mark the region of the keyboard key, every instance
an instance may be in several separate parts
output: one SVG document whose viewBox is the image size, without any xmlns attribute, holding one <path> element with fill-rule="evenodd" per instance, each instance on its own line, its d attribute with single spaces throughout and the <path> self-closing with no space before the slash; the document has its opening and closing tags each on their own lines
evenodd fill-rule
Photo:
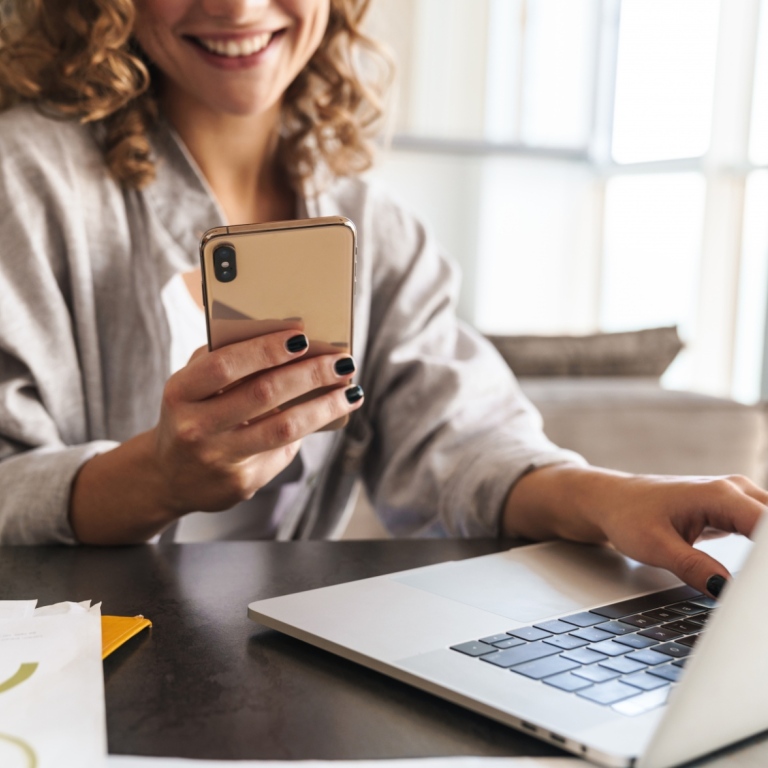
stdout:
<svg viewBox="0 0 768 768">
<path fill-rule="evenodd" d="M 666 703 L 669 692 L 669 687 L 642 693 L 637 696 L 618 702 L 611 707 L 619 713 L 630 716 L 636 716 L 652 710 Z"/>
<path fill-rule="evenodd" d="M 549 677 L 543 680 L 544 683 L 568 692 L 573 692 L 590 686 L 593 684 L 585 679 L 574 675 L 567 671 L 566 673 Z"/>
<path fill-rule="evenodd" d="M 599 624 L 595 628 L 612 633 L 614 635 L 623 635 L 633 633 L 636 631 L 636 627 L 624 623 L 620 621 L 610 621 Z"/>
<path fill-rule="evenodd" d="M 615 637 L 615 642 L 637 649 L 641 649 L 656 645 L 659 641 L 652 638 L 644 637 L 638 634 L 632 634 L 628 635 Z"/>
<path fill-rule="evenodd" d="M 517 647 L 496 652 L 488 656 L 481 656 L 481 659 L 500 667 L 507 668 L 550 655 L 555 655 L 559 653 L 558 649 L 541 641 L 521 645 Z"/>
<path fill-rule="evenodd" d="M 494 643 L 494 647 L 501 649 L 511 648 L 520 645 L 524 644 L 525 641 L 518 638 L 512 637 L 507 636 L 504 640 Z"/>
<path fill-rule="evenodd" d="M 561 620 L 579 627 L 588 627 L 604 621 L 604 617 L 590 611 L 574 614 L 561 618 Z"/>
<path fill-rule="evenodd" d="M 687 658 L 682 658 L 672 662 L 672 665 L 677 667 L 684 668 L 686 664 L 687 660 Z"/>
<path fill-rule="evenodd" d="M 678 638 L 675 642 L 692 648 L 696 643 L 701 635 L 696 634 L 680 638 Z"/>
<path fill-rule="evenodd" d="M 710 610 L 718 606 L 718 601 L 714 598 L 703 595 L 695 598 L 691 598 L 690 602 L 703 607 Z"/>
<path fill-rule="evenodd" d="M 652 649 L 643 649 L 627 654 L 626 658 L 648 665 L 655 665 L 669 662 L 669 656 L 665 654 L 659 653 Z"/>
<path fill-rule="evenodd" d="M 639 628 L 647 628 L 655 625 L 661 623 L 661 621 L 645 614 L 637 614 L 632 616 L 624 617 L 620 620 L 624 623 Z"/>
<path fill-rule="evenodd" d="M 678 637 L 683 634 L 660 626 L 638 632 L 639 635 L 657 640 L 658 641 L 666 641 Z"/>
<path fill-rule="evenodd" d="M 614 637 L 612 633 L 593 627 L 590 627 L 582 629 L 570 633 L 571 635 L 585 640 L 589 642 L 601 642 L 599 641 L 610 639 Z"/>
<path fill-rule="evenodd" d="M 566 634 L 552 637 L 542 641 L 564 650 L 573 650 L 571 649 L 582 647 L 587 645 L 588 641 L 570 635 Z"/>
<path fill-rule="evenodd" d="M 597 643 L 588 646 L 589 649 L 608 656 L 614 657 L 629 652 L 629 646 L 624 645 L 619 643 L 615 640 L 609 640 Z"/>
<path fill-rule="evenodd" d="M 704 612 L 705 608 L 692 602 L 685 601 L 667 606 L 667 609 L 676 613 L 686 615 L 695 615 Z"/>
<path fill-rule="evenodd" d="M 508 634 L 526 641 L 537 641 L 545 638 L 551 636 L 551 633 L 532 627 L 524 627 L 522 628 L 509 631 Z"/>
<path fill-rule="evenodd" d="M 510 637 L 506 633 L 498 634 L 482 638 L 480 638 L 479 642 L 488 643 L 486 644 L 493 645 L 496 643 L 509 638 Z"/>
<path fill-rule="evenodd" d="M 601 666 L 623 674 L 630 674 L 645 669 L 647 665 L 640 662 L 628 659 L 626 656 L 618 656 L 620 657 L 610 658 L 605 661 L 600 663 Z"/>
<path fill-rule="evenodd" d="M 567 623 L 559 620 L 553 620 L 536 624 L 535 627 L 551 634 L 561 634 L 569 632 L 573 630 L 573 625 Z"/>
<path fill-rule="evenodd" d="M 651 674 L 647 671 L 643 671 L 623 677 L 622 682 L 636 687 L 646 691 L 655 689 L 670 684 L 667 680 Z"/>
<path fill-rule="evenodd" d="M 687 600 L 702 594 L 691 587 L 682 586 L 674 588 L 600 607 L 591 609 L 592 612 L 610 619 L 615 619 L 639 613 L 646 613 L 651 610 L 666 606 L 671 603 Z"/>
<path fill-rule="evenodd" d="M 665 608 L 661 608 L 645 612 L 645 615 L 657 620 L 660 622 L 665 622 L 672 621 L 680 617 L 679 615 Z"/>
<path fill-rule="evenodd" d="M 667 623 L 662 625 L 663 629 L 667 629 L 684 634 L 689 634 L 694 632 L 698 632 L 701 628 L 700 626 L 695 624 L 687 619 Z"/>
<path fill-rule="evenodd" d="M 639 694 L 639 690 L 632 686 L 626 685 L 619 681 L 614 680 L 609 682 L 593 686 L 575 693 L 579 696 L 599 704 L 608 705 Z"/>
<path fill-rule="evenodd" d="M 578 648 L 562 653 L 561 656 L 577 662 L 581 664 L 591 664 L 609 658 L 605 655 L 586 648 Z M 668 662 L 668 656 L 663 658 Z"/>
<path fill-rule="evenodd" d="M 672 682 L 677 682 L 684 671 L 679 667 L 674 664 L 667 664 L 662 666 L 658 666 L 648 670 L 649 673 Z"/>
<path fill-rule="evenodd" d="M 566 672 L 579 667 L 578 663 L 563 658 L 559 656 L 552 656 L 540 659 L 512 667 L 510 671 L 518 673 L 537 680 Z"/>
<path fill-rule="evenodd" d="M 595 683 L 599 683 L 620 677 L 620 673 L 599 665 L 589 665 L 574 670 L 573 674 Z"/>
<path fill-rule="evenodd" d="M 687 618 L 686 621 L 689 623 L 698 625 L 699 627 L 703 627 L 706 623 L 708 619 L 712 616 L 713 611 L 707 611 L 707 612 L 693 616 Z"/>
<path fill-rule="evenodd" d="M 477 641 L 473 641 L 451 646 L 451 649 L 462 653 L 469 656 L 476 657 L 497 652 L 497 649 L 492 646 L 482 642 Z"/>
<path fill-rule="evenodd" d="M 691 648 L 674 642 L 667 643 L 655 646 L 654 650 L 675 658 L 684 658 L 691 652 Z"/>
</svg>

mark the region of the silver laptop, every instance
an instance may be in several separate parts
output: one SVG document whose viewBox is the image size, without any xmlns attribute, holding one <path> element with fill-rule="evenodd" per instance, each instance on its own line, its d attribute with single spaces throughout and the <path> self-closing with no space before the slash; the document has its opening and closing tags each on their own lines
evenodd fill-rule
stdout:
<svg viewBox="0 0 768 768">
<path fill-rule="evenodd" d="M 445 563 L 256 602 L 248 606 L 251 619 L 505 723 L 601 765 L 658 768 L 679 765 L 768 729 L 768 613 L 762 608 L 768 582 L 768 523 L 762 524 L 752 543 L 735 535 L 699 545 L 738 574 L 717 605 L 664 571 L 631 561 L 610 549 L 559 542 L 536 544 L 492 555 Z"/>
</svg>

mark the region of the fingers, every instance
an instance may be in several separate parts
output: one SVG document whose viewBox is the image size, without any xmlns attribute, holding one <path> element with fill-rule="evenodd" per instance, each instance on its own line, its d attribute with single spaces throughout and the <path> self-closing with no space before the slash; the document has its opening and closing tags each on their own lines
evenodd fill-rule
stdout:
<svg viewBox="0 0 768 768">
<path fill-rule="evenodd" d="M 697 478 L 664 478 L 636 476 L 628 482 L 624 494 L 629 500 L 624 511 L 611 519 L 607 536 L 619 549 L 631 557 L 672 571 L 677 577 L 704 593 L 716 597 L 730 577 L 728 570 L 710 555 L 693 547 L 693 543 L 716 532 L 741 534 L 750 538 L 765 514 L 768 494 L 745 477 L 740 476 Z"/>
<path fill-rule="evenodd" d="M 668 568 L 681 580 L 705 594 L 717 598 L 724 586 L 730 578 L 730 573 L 722 564 L 707 554 L 693 547 L 685 541 L 676 532 L 665 539 L 660 551 L 658 564 Z"/>
<path fill-rule="evenodd" d="M 706 527 L 730 533 L 738 533 L 751 538 L 757 525 L 765 514 L 768 501 L 768 492 L 760 488 L 747 478 L 742 476 L 732 476 L 712 479 L 706 484 L 706 496 L 702 499 L 701 506 Z"/>
<path fill-rule="evenodd" d="M 201 413 L 205 429 L 214 432 L 226 431 L 245 424 L 274 411 L 279 407 L 312 393 L 331 387 L 343 387 L 355 370 L 354 360 L 347 355 L 325 355 L 309 359 L 300 360 L 290 365 L 272 368 L 250 377 L 219 396 L 199 404 L 197 408 Z"/>
<path fill-rule="evenodd" d="M 363 404 L 364 394 L 361 387 L 355 385 L 344 388 L 340 387 L 302 403 L 292 406 L 284 411 L 272 414 L 252 424 L 230 432 L 226 438 L 226 450 L 233 460 L 244 459 L 255 454 L 289 445 L 358 409 Z"/>
<path fill-rule="evenodd" d="M 204 400 L 229 387 L 240 380 L 259 372 L 271 369 L 301 357 L 308 348 L 307 336 L 294 330 L 287 330 L 231 344 L 206 354 L 197 349 L 186 367 L 169 379 L 172 396 L 181 401 L 193 402 Z"/>
<path fill-rule="evenodd" d="M 704 538 L 711 538 L 714 532 L 738 533 L 751 538 L 758 524 L 765 515 L 768 493 L 744 476 L 731 476 L 712 480 L 708 486 L 712 499 L 706 514 L 707 527 L 702 531 Z M 673 565 L 667 565 L 679 578 L 705 594 L 717 598 L 731 577 L 728 570 L 719 562 L 707 554 L 693 547 L 679 535 L 668 538 L 666 560 Z"/>
<path fill-rule="evenodd" d="M 768 506 L 768 490 L 760 487 L 747 477 L 740 475 L 733 475 L 722 479 L 734 485 L 746 494 L 760 503 L 764 506 Z"/>
</svg>

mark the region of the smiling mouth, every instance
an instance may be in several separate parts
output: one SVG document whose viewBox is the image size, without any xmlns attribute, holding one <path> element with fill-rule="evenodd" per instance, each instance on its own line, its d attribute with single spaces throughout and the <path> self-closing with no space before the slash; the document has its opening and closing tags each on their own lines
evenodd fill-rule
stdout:
<svg viewBox="0 0 768 768">
<path fill-rule="evenodd" d="M 274 38 L 280 35 L 282 31 L 261 33 L 235 39 L 230 38 L 226 40 L 201 37 L 188 37 L 189 40 L 210 53 L 227 58 L 243 58 L 260 52 L 266 48 Z"/>
</svg>

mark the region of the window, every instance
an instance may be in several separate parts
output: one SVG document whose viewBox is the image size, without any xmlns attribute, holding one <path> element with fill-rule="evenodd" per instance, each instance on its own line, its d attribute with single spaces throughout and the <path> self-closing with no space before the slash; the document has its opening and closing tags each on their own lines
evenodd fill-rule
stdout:
<svg viewBox="0 0 768 768">
<path fill-rule="evenodd" d="M 768 396 L 766 341 L 768 278 L 768 16 L 767 0 L 404 0 L 380 2 L 372 26 L 395 45 L 402 80 L 395 140 L 376 174 L 430 223 L 465 273 L 460 313 L 482 331 L 501 333 L 576 333 L 677 324 L 687 348 L 666 375 L 665 384 L 753 401 Z"/>
<path fill-rule="evenodd" d="M 709 151 L 720 10 L 720 0 L 622 0 L 620 19 L 613 126 L 612 157 L 618 163 L 633 163 L 702 156 Z"/>
</svg>

